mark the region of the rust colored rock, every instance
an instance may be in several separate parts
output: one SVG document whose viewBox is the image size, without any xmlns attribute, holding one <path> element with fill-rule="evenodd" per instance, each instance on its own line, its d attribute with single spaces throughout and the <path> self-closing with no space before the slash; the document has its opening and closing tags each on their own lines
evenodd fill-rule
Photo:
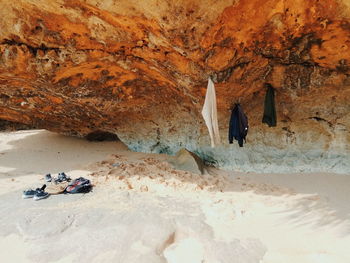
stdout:
<svg viewBox="0 0 350 263">
<path fill-rule="evenodd" d="M 130 0 L 113 1 L 91 0 L 36 1 L 22 0 L 14 1 L 0 0 L 0 118 L 67 134 L 83 137 L 97 130 L 115 134 L 131 148 L 136 150 L 173 153 L 184 147 L 199 154 L 206 160 L 228 168 L 265 171 L 287 170 L 291 167 L 306 171 L 317 170 L 347 172 L 350 165 L 350 6 L 347 0 L 265 0 L 182 1 Z M 216 84 L 220 130 L 224 139 L 227 133 L 230 108 L 233 102 L 240 100 L 250 120 L 250 129 L 247 146 L 239 150 L 227 144 L 215 149 L 209 148 L 209 138 L 200 114 L 208 76 L 212 76 Z M 265 81 L 276 87 L 278 127 L 270 129 L 261 124 Z"/>
</svg>

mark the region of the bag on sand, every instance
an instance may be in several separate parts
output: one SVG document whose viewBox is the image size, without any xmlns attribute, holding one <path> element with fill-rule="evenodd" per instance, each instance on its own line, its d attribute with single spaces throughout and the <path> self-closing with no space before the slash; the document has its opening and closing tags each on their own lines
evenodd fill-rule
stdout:
<svg viewBox="0 0 350 263">
<path fill-rule="evenodd" d="M 91 191 L 92 187 L 90 180 L 86 179 L 82 177 L 79 177 L 71 182 L 66 188 L 65 191 L 67 193 L 75 194 L 76 193 L 86 193 Z"/>
<path fill-rule="evenodd" d="M 47 186 L 45 190 L 47 192 L 51 195 L 54 195 L 64 193 L 66 188 L 67 188 L 68 184 L 68 182 L 64 182 L 58 183 L 51 182 L 47 183 Z"/>
</svg>

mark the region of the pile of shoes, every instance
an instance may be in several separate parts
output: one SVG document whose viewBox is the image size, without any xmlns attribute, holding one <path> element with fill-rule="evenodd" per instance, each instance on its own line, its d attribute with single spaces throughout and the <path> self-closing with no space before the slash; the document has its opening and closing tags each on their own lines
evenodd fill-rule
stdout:
<svg viewBox="0 0 350 263">
<path fill-rule="evenodd" d="M 48 182 L 54 182 L 56 184 L 64 182 L 70 182 L 71 180 L 71 178 L 67 176 L 64 172 L 60 172 L 62 173 L 58 173 L 58 177 L 56 178 L 52 178 L 51 174 L 46 174 L 45 176 L 45 180 Z"/>
<path fill-rule="evenodd" d="M 40 200 L 46 198 L 50 195 L 54 195 L 58 194 L 67 193 L 73 194 L 78 193 L 86 193 L 91 191 L 92 187 L 90 180 L 80 177 L 73 180 L 69 177 L 63 172 L 60 172 L 56 178 L 52 177 L 50 173 L 45 175 L 45 180 L 48 184 L 44 184 L 41 188 L 37 188 L 36 190 L 30 189 L 23 191 L 22 197 L 26 199 L 28 198 L 32 198 L 35 200 Z"/>
<path fill-rule="evenodd" d="M 64 193 L 66 188 L 71 180 L 72 179 L 63 172 L 60 173 L 59 172 L 57 178 L 53 178 L 50 173 L 45 175 L 45 179 L 47 183 L 47 186 L 46 191 L 51 195 L 55 195 L 59 194 Z"/>
</svg>

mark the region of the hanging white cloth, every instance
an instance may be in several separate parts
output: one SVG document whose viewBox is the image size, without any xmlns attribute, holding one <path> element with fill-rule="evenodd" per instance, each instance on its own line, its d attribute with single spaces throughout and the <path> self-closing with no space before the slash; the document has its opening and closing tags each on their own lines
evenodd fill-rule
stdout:
<svg viewBox="0 0 350 263">
<path fill-rule="evenodd" d="M 210 137 L 211 141 L 211 147 L 215 147 L 216 145 L 220 144 L 220 138 L 218 125 L 217 114 L 217 109 L 216 98 L 215 89 L 213 81 L 209 78 L 208 83 L 205 100 L 203 107 L 202 112 L 201 112 L 204 119 L 209 132 Z"/>
</svg>

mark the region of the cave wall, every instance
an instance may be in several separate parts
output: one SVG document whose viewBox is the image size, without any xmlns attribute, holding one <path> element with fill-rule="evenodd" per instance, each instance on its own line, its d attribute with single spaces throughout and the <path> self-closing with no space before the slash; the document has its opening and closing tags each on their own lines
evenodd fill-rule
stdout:
<svg viewBox="0 0 350 263">
<path fill-rule="evenodd" d="M 182 146 L 196 152 L 210 163 L 229 169 L 264 172 L 321 171 L 348 173 L 350 166 L 350 69 L 350 3 L 345 0 L 265 0 L 182 1 L 132 0 L 98 0 L 22 0 L 14 1 L 0 0 L 0 119 L 17 122 L 66 134 L 83 137 L 97 130 L 114 133 L 133 150 L 174 154 Z M 223 144 L 211 149 L 208 133 L 200 113 L 204 100 L 208 76 L 212 76 L 216 86 L 220 132 Z M 227 138 L 231 104 L 240 101 L 249 119 L 250 128 L 246 145 L 240 149 L 237 144 L 229 145 Z M 261 123 L 265 91 L 263 85 L 267 81 L 276 88 L 277 127 L 270 128 Z"/>
</svg>

